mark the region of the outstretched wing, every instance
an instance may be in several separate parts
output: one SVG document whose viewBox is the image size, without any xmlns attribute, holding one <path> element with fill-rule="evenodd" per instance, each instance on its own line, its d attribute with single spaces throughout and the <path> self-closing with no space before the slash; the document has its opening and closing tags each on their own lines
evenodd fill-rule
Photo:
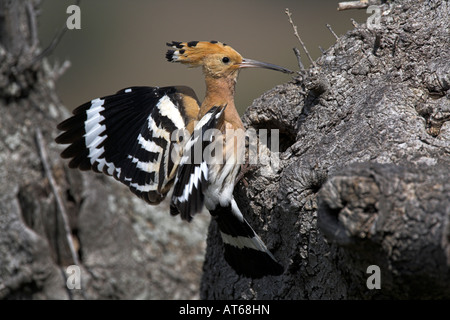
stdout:
<svg viewBox="0 0 450 320">
<path fill-rule="evenodd" d="M 198 213 L 202 210 L 204 203 L 204 192 L 208 185 L 208 166 L 211 161 L 218 160 L 210 158 L 204 152 L 215 139 L 221 138 L 222 133 L 216 129 L 223 120 L 223 116 L 226 105 L 224 106 L 215 106 L 208 111 L 196 125 L 194 131 L 184 147 L 183 157 L 181 159 L 176 177 L 174 188 L 172 195 L 170 209 L 172 215 L 180 214 L 183 219 L 190 221 L 194 214 Z"/>
<path fill-rule="evenodd" d="M 60 154 L 64 158 L 70 158 L 69 167 L 84 170 L 91 170 L 112 176 L 129 187 L 132 192 L 149 203 L 156 204 L 162 200 L 172 185 L 182 153 L 182 147 L 187 141 L 181 141 L 181 136 L 189 136 L 192 132 L 199 110 L 199 102 L 193 90 L 187 87 L 132 87 L 118 91 L 116 94 L 92 100 L 75 109 L 72 117 L 60 123 L 58 129 L 65 131 L 54 140 L 59 144 L 71 144 Z M 187 135 L 173 134 L 178 131 L 187 131 Z"/>
</svg>

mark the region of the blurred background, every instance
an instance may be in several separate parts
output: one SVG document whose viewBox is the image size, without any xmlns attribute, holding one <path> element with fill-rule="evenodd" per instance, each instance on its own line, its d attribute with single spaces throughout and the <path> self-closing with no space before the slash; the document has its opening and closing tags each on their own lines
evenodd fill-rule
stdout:
<svg viewBox="0 0 450 320">
<path fill-rule="evenodd" d="M 182 65 L 167 62 L 165 58 L 166 41 L 216 40 L 226 43 L 234 48 L 244 57 L 276 64 L 298 71 L 298 64 L 292 48 L 297 47 L 302 51 L 302 63 L 307 67 L 310 63 L 302 50 L 285 13 L 285 9 L 289 8 L 299 33 L 313 58 L 318 58 L 321 54 L 319 46 L 325 50 L 335 43 L 335 38 L 326 27 L 327 22 L 339 36 L 353 28 L 351 18 L 362 24 L 370 16 L 364 10 L 337 12 L 338 0 L 207 0 L 170 0 L 81 0 L 81 30 L 68 30 L 49 59 L 52 63 L 70 60 L 71 66 L 57 82 L 57 91 L 63 103 L 70 110 L 85 102 L 101 96 L 108 95 L 128 86 L 141 85 L 154 86 L 187 85 L 193 88 L 202 101 L 205 91 L 201 69 L 189 69 Z M 241 71 L 236 92 L 236 104 L 241 113 L 261 94 L 277 85 L 290 80 L 290 76 L 269 70 L 249 69 Z M 62 0 L 44 0 L 39 21 L 39 32 L 42 49 L 48 45 L 70 15 L 66 13 L 67 7 L 76 1 Z"/>
</svg>

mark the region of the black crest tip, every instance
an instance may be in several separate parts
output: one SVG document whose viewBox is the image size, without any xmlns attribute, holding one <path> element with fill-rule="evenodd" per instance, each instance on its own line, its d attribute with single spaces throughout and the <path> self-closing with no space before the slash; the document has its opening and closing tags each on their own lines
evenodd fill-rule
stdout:
<svg viewBox="0 0 450 320">
<path fill-rule="evenodd" d="M 183 46 L 182 42 L 177 41 L 173 41 L 171 42 L 167 42 L 166 44 L 167 46 L 176 48 L 180 49 L 184 47 L 184 44 Z"/>
<path fill-rule="evenodd" d="M 165 56 L 166 58 L 169 62 L 173 62 L 174 60 L 173 61 L 173 56 L 175 51 L 173 50 L 168 50 Z"/>
<path fill-rule="evenodd" d="M 198 43 L 200 41 L 191 41 L 187 43 L 188 47 L 195 47 Z"/>
</svg>

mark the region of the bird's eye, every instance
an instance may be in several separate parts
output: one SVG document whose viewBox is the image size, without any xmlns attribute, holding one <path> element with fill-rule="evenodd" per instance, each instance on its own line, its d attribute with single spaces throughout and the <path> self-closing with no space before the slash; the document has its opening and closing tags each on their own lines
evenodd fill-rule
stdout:
<svg viewBox="0 0 450 320">
<path fill-rule="evenodd" d="M 222 60 L 222 62 L 226 64 L 227 63 L 229 63 L 230 59 L 227 57 L 223 57 Z"/>
</svg>

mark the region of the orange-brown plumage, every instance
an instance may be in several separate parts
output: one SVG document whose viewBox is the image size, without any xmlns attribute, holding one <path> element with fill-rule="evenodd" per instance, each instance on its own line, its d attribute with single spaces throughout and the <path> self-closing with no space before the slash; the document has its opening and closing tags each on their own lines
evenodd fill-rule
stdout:
<svg viewBox="0 0 450 320">
<path fill-rule="evenodd" d="M 214 106 L 227 105 L 224 116 L 225 120 L 222 126 L 219 130 L 223 131 L 227 128 L 232 129 L 242 129 L 243 125 L 234 103 L 235 86 L 240 69 L 248 67 L 258 67 L 267 68 L 289 73 L 290 71 L 284 68 L 269 64 L 243 58 L 238 52 L 228 45 L 215 41 L 204 41 L 176 42 L 168 43 L 174 50 L 167 51 L 166 58 L 172 62 L 178 62 L 189 65 L 191 67 L 202 67 L 205 78 L 206 88 L 206 95 L 199 112 L 198 119 L 200 119 Z"/>
</svg>

